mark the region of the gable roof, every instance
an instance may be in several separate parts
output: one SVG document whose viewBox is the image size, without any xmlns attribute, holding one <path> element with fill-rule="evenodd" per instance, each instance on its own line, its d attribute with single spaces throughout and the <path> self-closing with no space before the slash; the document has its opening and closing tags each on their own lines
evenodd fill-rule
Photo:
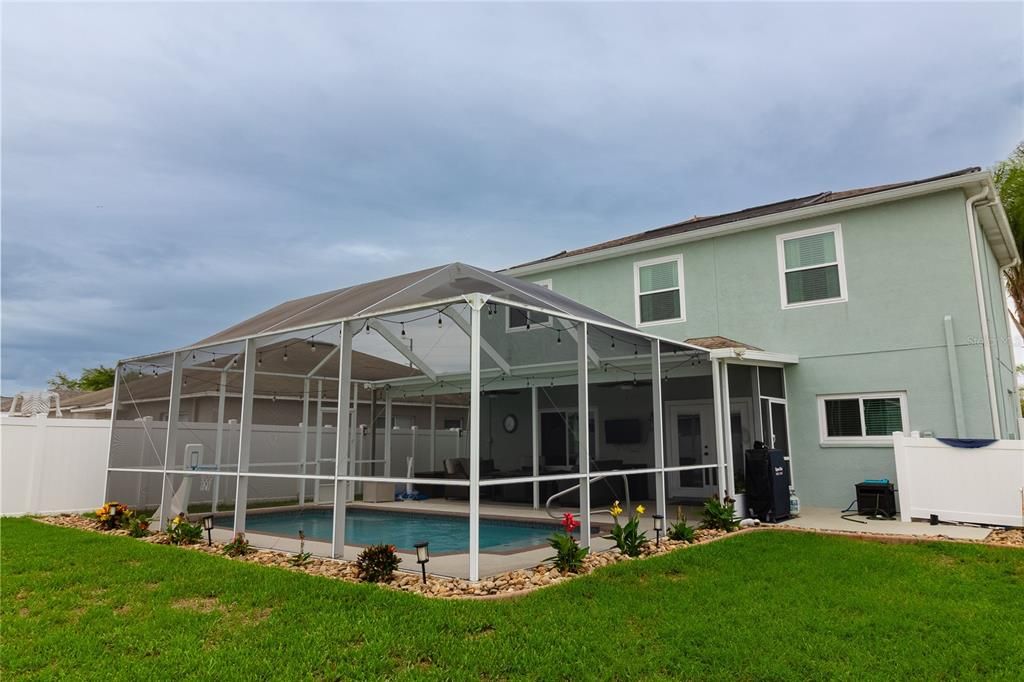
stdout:
<svg viewBox="0 0 1024 682">
<path fill-rule="evenodd" d="M 687 220 L 575 249 L 562 251 L 547 257 L 512 266 L 509 271 L 556 262 L 560 260 L 670 236 L 695 232 L 755 218 L 760 218 L 816 206 L 823 206 L 841 201 L 897 189 L 968 176 L 981 172 L 981 168 L 976 166 L 922 179 L 837 191 L 824 191 L 819 193 L 757 206 L 711 216 L 695 216 Z"/>
</svg>

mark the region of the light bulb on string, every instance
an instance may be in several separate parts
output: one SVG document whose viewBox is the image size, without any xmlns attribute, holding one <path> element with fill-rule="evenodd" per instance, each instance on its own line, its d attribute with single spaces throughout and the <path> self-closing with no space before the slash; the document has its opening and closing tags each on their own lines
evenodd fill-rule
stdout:
<svg viewBox="0 0 1024 682">
<path fill-rule="evenodd" d="M 638 354 L 638 347 L 635 343 L 634 345 L 634 356 L 637 356 Z"/>
<path fill-rule="evenodd" d="M 315 353 L 317 349 L 315 341 L 311 340 L 310 346 L 313 353 Z"/>
<path fill-rule="evenodd" d="M 287 346 L 285 346 L 283 356 L 282 358 L 284 362 L 288 362 L 288 355 Z"/>
<path fill-rule="evenodd" d="M 613 350 L 616 347 L 615 342 L 615 337 L 611 337 L 611 342 L 610 346 Z"/>
<path fill-rule="evenodd" d="M 257 358 L 257 367 L 262 367 L 262 352 L 259 352 Z"/>
<path fill-rule="evenodd" d="M 404 322 L 402 322 L 401 325 L 401 336 L 404 337 L 406 336 L 406 332 L 404 324 Z"/>
<path fill-rule="evenodd" d="M 437 323 L 438 328 L 441 328 L 443 326 L 441 313 L 439 312 L 438 316 Z"/>
<path fill-rule="evenodd" d="M 561 344 L 562 342 L 560 332 L 558 329 L 556 341 L 557 344 Z"/>
</svg>

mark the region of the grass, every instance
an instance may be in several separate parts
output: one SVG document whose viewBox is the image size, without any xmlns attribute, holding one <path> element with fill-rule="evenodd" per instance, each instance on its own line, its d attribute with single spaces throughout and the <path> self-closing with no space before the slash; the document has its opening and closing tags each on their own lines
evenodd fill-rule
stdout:
<svg viewBox="0 0 1024 682">
<path fill-rule="evenodd" d="M 888 545 L 798 533 L 752 533 L 645 561 L 617 564 L 593 575 L 510 602 L 439 601 L 364 585 L 353 585 L 133 540 L 47 526 L 27 519 L 3 519 L 0 669 L 3 678 L 152 679 L 583 679 L 869 679 L 961 677 L 1019 679 L 1024 666 L 1024 550 L 943 543 Z"/>
</svg>

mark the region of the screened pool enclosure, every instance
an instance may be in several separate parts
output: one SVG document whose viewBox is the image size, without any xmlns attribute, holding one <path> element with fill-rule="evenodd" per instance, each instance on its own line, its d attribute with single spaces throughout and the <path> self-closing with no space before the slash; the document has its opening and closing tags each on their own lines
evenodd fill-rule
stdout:
<svg viewBox="0 0 1024 682">
<path fill-rule="evenodd" d="M 187 347 L 118 362 L 106 498 L 154 511 L 157 526 L 182 511 L 194 518 L 213 514 L 219 534 L 245 532 L 253 545 L 295 551 L 300 528 L 313 554 L 353 559 L 366 544 L 388 543 L 411 555 L 414 541 L 429 541 L 434 551 L 429 570 L 474 579 L 520 564 L 527 565 L 551 553 L 542 540 L 565 510 L 579 514 L 581 543 L 597 543 L 611 521 L 606 511 L 615 500 L 647 503 L 653 512 L 669 517 L 669 504 L 735 494 L 742 451 L 756 440 L 785 441 L 784 365 L 796 360 L 720 339 L 674 341 L 636 329 L 541 286 L 464 264 L 456 263 L 289 301 Z"/>
</svg>

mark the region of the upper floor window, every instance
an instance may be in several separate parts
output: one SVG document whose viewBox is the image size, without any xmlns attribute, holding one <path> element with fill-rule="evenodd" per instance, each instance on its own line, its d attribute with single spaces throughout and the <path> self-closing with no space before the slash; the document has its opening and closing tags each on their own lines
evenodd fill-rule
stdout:
<svg viewBox="0 0 1024 682">
<path fill-rule="evenodd" d="M 893 432 L 909 430 L 907 420 L 906 393 L 881 394 L 872 394 L 818 396 L 821 443 L 826 444 L 843 444 L 850 445 L 891 443 Z"/>
<path fill-rule="evenodd" d="M 787 308 L 846 301 L 846 288 L 841 229 L 838 224 L 799 232 L 779 235 L 777 241 L 782 307 Z"/>
<path fill-rule="evenodd" d="M 550 326 L 551 322 L 550 316 L 544 313 L 511 307 L 507 307 L 507 331 L 516 331 L 529 329 L 534 325 L 541 325 Z M 552 284 L 551 280 L 534 281 L 534 284 L 552 290 Z"/>
<path fill-rule="evenodd" d="M 667 257 L 634 263 L 635 307 L 637 326 L 672 322 L 685 321 L 685 305 L 683 287 L 683 260 L 681 255 Z"/>
</svg>

